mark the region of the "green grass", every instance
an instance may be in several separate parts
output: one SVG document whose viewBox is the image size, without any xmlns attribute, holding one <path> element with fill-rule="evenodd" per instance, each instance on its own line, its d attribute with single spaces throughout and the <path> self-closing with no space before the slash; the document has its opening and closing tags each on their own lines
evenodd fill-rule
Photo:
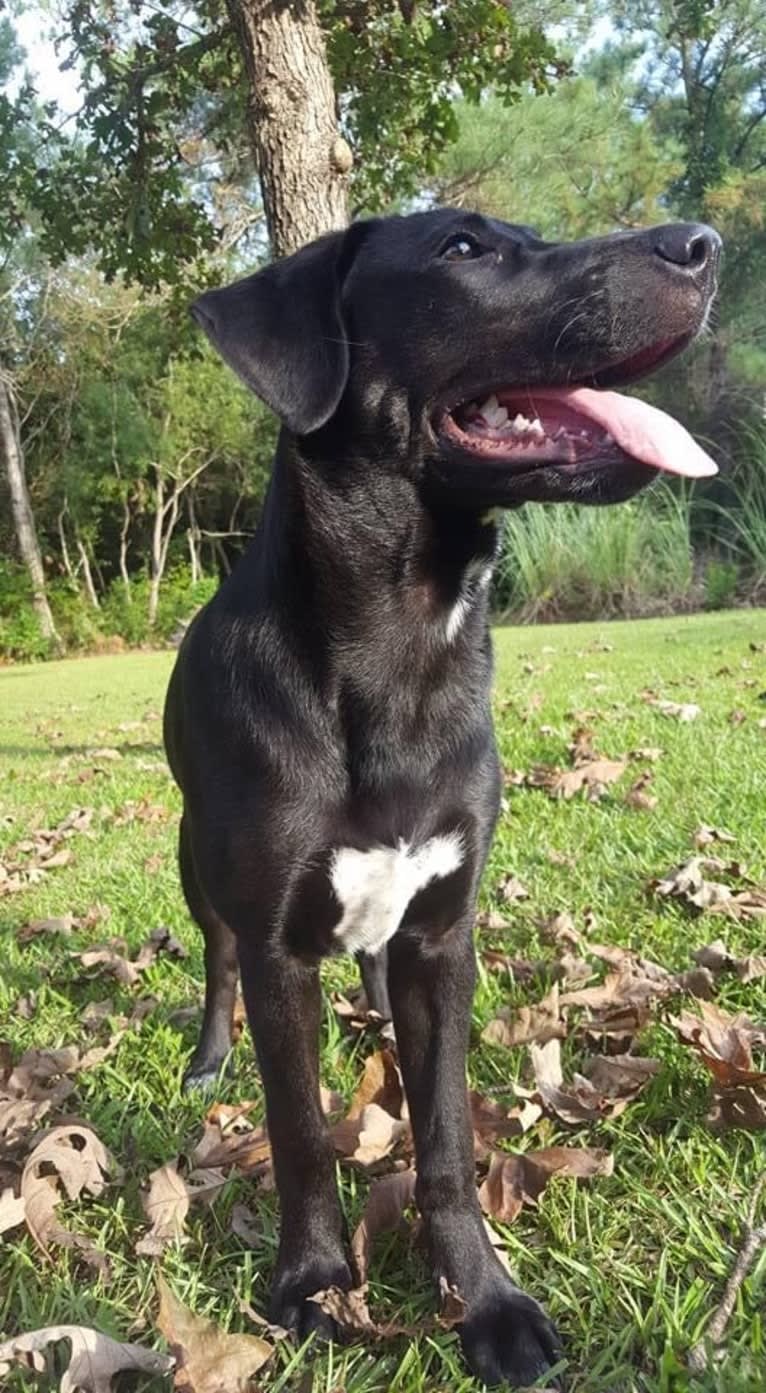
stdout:
<svg viewBox="0 0 766 1393">
<path fill-rule="evenodd" d="M 64 1215 L 110 1252 L 113 1275 L 102 1282 L 60 1248 L 47 1263 L 22 1229 L 0 1239 L 0 1330 L 7 1335 L 53 1322 L 88 1323 L 124 1339 L 155 1340 L 154 1264 L 133 1251 L 144 1225 L 138 1190 L 152 1168 L 189 1147 L 199 1133 L 202 1103 L 178 1090 L 195 1029 L 170 1022 L 172 1011 L 201 998 L 202 946 L 182 904 L 174 858 L 177 792 L 155 763 L 161 759 L 159 712 L 172 656 L 151 653 L 0 670 L 0 852 L 37 825 L 52 825 L 78 804 L 111 809 L 143 796 L 172 810 L 170 820 L 115 827 L 98 811 L 92 828 L 70 842 L 75 859 L 32 889 L 0 900 L 0 1035 L 21 1048 L 81 1041 L 80 1013 L 87 1002 L 113 995 L 117 1011 L 129 1005 L 130 993 L 108 981 L 86 980 L 68 950 L 119 933 L 136 949 L 156 924 L 168 924 L 191 949 L 186 962 L 161 959 L 144 977 L 160 1004 L 137 1035 L 125 1035 L 113 1057 L 79 1078 L 67 1110 L 89 1120 L 125 1168 L 124 1181 L 99 1199 L 70 1206 Z M 763 927 L 690 917 L 680 905 L 653 902 L 645 882 L 684 859 L 700 821 L 725 827 L 738 839 L 732 851 L 757 876 L 766 876 L 765 783 L 766 654 L 749 649 L 766 638 L 766 614 L 752 611 L 624 624 L 505 630 L 496 634 L 498 731 L 505 765 L 524 769 L 537 762 L 565 763 L 569 733 L 586 710 L 604 755 L 657 744 L 665 753 L 653 768 L 658 807 L 651 814 L 626 808 L 618 790 L 599 803 L 554 803 L 538 790 L 510 789 L 484 883 L 484 905 L 501 874 L 513 869 L 530 891 L 529 900 L 507 908 L 507 928 L 482 934 L 485 944 L 535 956 L 552 952 L 538 941 L 537 917 L 562 909 L 596 911 L 599 939 L 632 946 L 672 968 L 688 965 L 692 949 L 722 933 L 737 954 L 763 950 Z M 566 1338 L 575 1393 L 753 1393 L 764 1388 L 766 1258 L 742 1289 L 717 1372 L 690 1381 L 682 1363 L 717 1299 L 731 1265 L 750 1190 L 764 1163 L 764 1136 L 731 1133 L 715 1138 L 705 1127 L 707 1078 L 661 1017 L 642 1042 L 664 1062 L 651 1087 L 616 1121 L 571 1130 L 545 1121 L 524 1138 L 524 1146 L 573 1141 L 608 1147 L 615 1156 L 614 1176 L 582 1185 L 554 1181 L 539 1204 L 502 1233 L 521 1283 L 547 1304 Z M 245 1328 L 238 1300 L 263 1308 L 275 1252 L 276 1202 L 235 1178 L 211 1208 L 193 1207 L 184 1244 L 163 1257 L 163 1269 L 184 1301 L 230 1328 Z M 472 1393 L 453 1334 L 302 1354 L 282 1345 L 263 1383 L 266 1390 L 449 1390 Z M 425 1266 L 403 1237 L 382 1241 L 373 1263 L 371 1295 L 375 1314 L 412 1321 L 434 1309 Z M 469 1063 L 471 1085 L 483 1091 L 505 1087 L 527 1069 L 525 1054 L 479 1044 L 479 1031 L 503 1002 L 535 999 L 542 989 L 512 987 L 482 972 L 475 1005 L 475 1040 Z M 15 930 L 33 918 L 86 911 L 95 902 L 109 906 L 109 922 L 72 937 L 16 945 Z M 340 1034 L 328 1011 L 323 1036 L 323 1079 L 350 1097 L 366 1046 Z M 221 1098 L 261 1097 L 247 1038 L 236 1047 L 236 1076 L 222 1085 Z M 720 1003 L 766 1020 L 766 986 L 724 981 Z M 263 1245 L 249 1251 L 228 1231 L 231 1206 L 248 1201 L 262 1221 Z M 644 688 L 702 706 L 701 717 L 687 726 L 663 717 L 639 699 Z M 365 1180 L 342 1173 L 343 1197 L 352 1224 L 364 1202 Z M 324 970 L 333 986 L 352 983 L 353 968 L 338 960 Z M 27 1021 L 14 1010 L 18 997 L 36 992 L 36 1013 Z M 119 748 L 120 760 L 94 761 L 89 749 Z M 571 866 L 551 862 L 551 849 L 571 858 Z M 741 724 L 728 723 L 735 707 L 747 716 Z M 78 782 L 97 763 L 105 773 Z"/>
</svg>

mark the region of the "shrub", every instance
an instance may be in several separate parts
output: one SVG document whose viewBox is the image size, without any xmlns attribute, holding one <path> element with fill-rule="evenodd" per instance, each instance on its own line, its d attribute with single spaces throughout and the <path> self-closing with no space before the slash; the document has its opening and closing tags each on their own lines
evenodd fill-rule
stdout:
<svg viewBox="0 0 766 1393">
<path fill-rule="evenodd" d="M 731 606 L 735 600 L 739 582 L 739 567 L 735 562 L 713 559 L 708 562 L 704 574 L 704 606 L 706 610 L 716 610 Z"/>
</svg>

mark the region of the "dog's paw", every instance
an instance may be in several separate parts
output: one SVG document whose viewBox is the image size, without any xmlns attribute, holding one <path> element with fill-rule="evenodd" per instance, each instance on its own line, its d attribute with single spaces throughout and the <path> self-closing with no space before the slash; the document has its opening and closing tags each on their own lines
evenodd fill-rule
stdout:
<svg viewBox="0 0 766 1393">
<path fill-rule="evenodd" d="M 460 1328 L 460 1332 L 465 1358 L 473 1373 L 487 1385 L 507 1384 L 514 1389 L 526 1389 L 544 1380 L 546 1387 L 559 1389 L 563 1386 L 558 1380 L 545 1380 L 549 1372 L 561 1357 L 561 1345 L 555 1328 L 539 1304 L 507 1280 L 498 1279 L 468 1303 L 466 1318 Z"/>
<path fill-rule="evenodd" d="M 295 1269 L 285 1268 L 278 1271 L 274 1278 L 269 1306 L 269 1318 L 271 1322 L 296 1333 L 302 1341 L 312 1334 L 326 1340 L 338 1340 L 339 1332 L 336 1322 L 318 1303 L 308 1298 L 334 1287 L 347 1292 L 354 1284 L 350 1268 L 344 1257 L 325 1259 L 315 1258 L 305 1265 Z"/>
<path fill-rule="evenodd" d="M 210 1091 L 216 1089 L 220 1084 L 222 1078 L 230 1077 L 234 1072 L 232 1058 L 228 1055 L 220 1058 L 210 1059 L 203 1058 L 196 1060 L 193 1056 L 182 1078 L 182 1089 L 184 1093 Z"/>
</svg>

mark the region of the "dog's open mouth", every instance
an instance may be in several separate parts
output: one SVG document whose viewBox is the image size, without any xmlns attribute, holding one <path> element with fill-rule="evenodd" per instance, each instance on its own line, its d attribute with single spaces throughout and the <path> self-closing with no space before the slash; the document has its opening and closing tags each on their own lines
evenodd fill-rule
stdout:
<svg viewBox="0 0 766 1393">
<path fill-rule="evenodd" d="M 692 478 L 708 477 L 717 473 L 717 466 L 687 431 L 672 416 L 636 398 L 602 388 L 533 385 L 499 389 L 466 402 L 444 414 L 440 430 L 454 445 L 488 462 L 493 461 L 521 472 L 547 465 L 572 470 L 619 464 L 620 456 L 660 470 Z"/>
</svg>

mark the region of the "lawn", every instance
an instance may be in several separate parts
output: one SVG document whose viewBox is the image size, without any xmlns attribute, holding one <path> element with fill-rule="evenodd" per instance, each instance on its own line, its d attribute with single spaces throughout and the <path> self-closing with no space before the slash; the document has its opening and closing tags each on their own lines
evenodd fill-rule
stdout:
<svg viewBox="0 0 766 1393">
<path fill-rule="evenodd" d="M 72 858 L 26 889 L 0 896 L 0 1031 L 16 1059 L 24 1048 L 83 1044 L 85 1005 L 111 997 L 115 1014 L 127 1014 L 137 993 L 158 998 L 139 1030 L 127 1030 L 108 1059 L 77 1074 L 64 1111 L 88 1121 L 125 1171 L 100 1197 L 65 1204 L 61 1217 L 110 1255 L 111 1273 L 101 1278 L 73 1250 L 54 1246 L 46 1259 L 22 1226 L 0 1237 L 0 1338 L 53 1323 L 77 1323 L 156 1346 L 156 1261 L 134 1250 L 147 1228 L 139 1193 L 151 1170 L 189 1150 L 199 1136 L 208 1099 L 183 1096 L 178 1085 L 195 1036 L 195 1020 L 175 1013 L 201 1001 L 202 946 L 182 904 L 175 864 L 177 793 L 162 765 L 160 712 L 172 654 L 139 653 L 0 670 L 0 856 L 39 827 L 52 827 L 79 806 L 95 809 L 90 826 L 63 843 Z M 663 751 L 654 763 L 635 761 L 599 801 L 551 799 L 544 790 L 510 783 L 481 896 L 493 927 L 478 930 L 478 946 L 553 963 L 558 952 L 541 936 L 540 920 L 568 910 L 581 930 L 588 908 L 597 918 L 589 937 L 637 950 L 673 971 L 690 967 L 692 950 L 722 936 L 735 956 L 763 951 L 765 920 L 692 913 L 682 902 L 659 900 L 647 884 L 693 855 L 695 830 L 703 823 L 729 831 L 735 842 L 710 851 L 743 862 L 756 881 L 766 879 L 766 613 L 751 611 L 642 622 L 497 631 L 497 730 L 506 769 L 526 771 L 539 764 L 569 765 L 568 744 L 577 725 L 591 727 L 599 754 L 612 757 L 653 746 Z M 606 1149 L 614 1158 L 613 1174 L 581 1183 L 559 1178 L 500 1235 L 520 1282 L 549 1308 L 567 1342 L 570 1387 L 578 1393 L 762 1392 L 766 1384 L 766 1257 L 763 1253 L 740 1293 L 716 1371 L 691 1380 L 684 1357 L 701 1333 L 732 1266 L 750 1193 L 765 1164 L 766 1132 L 711 1131 L 707 1124 L 709 1076 L 695 1052 L 679 1043 L 669 1017 L 694 1001 L 678 997 L 655 1011 L 638 1044 L 662 1063 L 648 1087 L 616 1118 L 575 1127 L 544 1118 L 513 1146 L 588 1145 Z M 159 1259 L 166 1280 L 189 1306 L 229 1329 L 252 1329 L 239 1304 L 264 1312 L 278 1221 L 274 1196 L 234 1176 L 211 1205 L 193 1205 L 183 1238 Z M 463 1370 L 454 1333 L 313 1351 L 280 1344 L 258 1387 L 360 1393 L 376 1390 L 478 1390 Z M 471 1087 L 511 1104 L 514 1080 L 530 1081 L 528 1050 L 484 1043 L 480 1033 L 501 1006 L 537 1002 L 551 984 L 543 978 L 522 983 L 481 964 L 469 1068 Z M 371 1269 L 370 1304 L 380 1318 L 418 1322 L 434 1310 L 427 1274 L 409 1228 L 380 1239 Z M 190 950 L 186 959 L 160 955 L 133 989 L 83 967 L 73 952 L 121 935 L 133 954 L 158 925 L 167 925 Z M 323 1082 L 350 1100 L 376 1038 L 346 1033 L 328 1005 L 323 1033 Z M 717 1003 L 766 1022 L 766 977 L 744 984 L 728 973 L 717 983 Z M 247 1034 L 236 1046 L 234 1076 L 221 1082 L 218 1101 L 261 1098 Z M 19 945 L 16 933 L 31 921 L 70 913 L 87 921 L 69 937 L 44 935 Z M 364 1174 L 342 1167 L 342 1192 L 351 1225 L 360 1214 L 368 1183 Z M 232 1207 L 244 1201 L 256 1215 L 255 1247 L 230 1231 Z M 626 805 L 625 792 L 644 769 L 651 770 L 652 810 Z M 701 708 L 690 723 L 663 714 L 645 698 L 650 693 Z M 339 959 L 325 966 L 328 987 L 350 989 L 356 974 Z M 497 884 L 512 871 L 529 895 L 510 904 L 498 897 Z M 581 1065 L 583 1046 L 571 1037 L 562 1045 L 566 1072 Z M 16 1372 L 11 1388 L 32 1377 Z"/>
</svg>

